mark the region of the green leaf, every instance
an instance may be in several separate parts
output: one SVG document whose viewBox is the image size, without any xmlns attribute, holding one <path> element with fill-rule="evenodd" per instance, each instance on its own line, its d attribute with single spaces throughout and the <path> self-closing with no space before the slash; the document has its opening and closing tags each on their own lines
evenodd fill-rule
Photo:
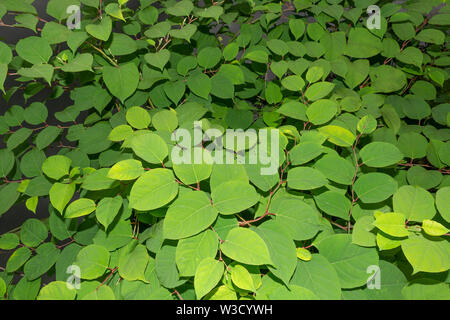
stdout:
<svg viewBox="0 0 450 320">
<path fill-rule="evenodd" d="M 357 28 L 351 28 L 348 35 L 348 42 L 346 47 L 344 51 L 345 55 L 355 58 L 368 58 L 376 55 L 382 51 L 382 45 L 380 39 L 372 34 L 368 29 L 359 27 Z"/>
<path fill-rule="evenodd" d="M 147 53 L 144 57 L 147 63 L 160 69 L 161 70 L 163 70 L 164 66 L 166 65 L 170 58 L 170 51 L 166 49 L 161 50 L 155 53 Z"/>
<path fill-rule="evenodd" d="M 319 221 L 317 212 L 309 205 L 301 200 L 297 199 L 284 199 L 276 209 L 276 222 L 280 224 L 286 231 L 292 239 L 301 241 L 313 238 L 321 228 Z"/>
<path fill-rule="evenodd" d="M 46 226 L 38 219 L 33 218 L 25 221 L 22 226 L 20 233 L 21 242 L 29 247 L 36 247 L 44 241 L 48 236 L 48 230 Z"/>
<path fill-rule="evenodd" d="M 361 149 L 360 154 L 364 164 L 371 167 L 385 167 L 396 163 L 403 159 L 403 155 L 398 148 L 394 145 L 389 143 L 383 142 L 373 142 L 366 145 Z"/>
<path fill-rule="evenodd" d="M 367 203 L 376 203 L 385 200 L 394 194 L 395 191 L 397 190 L 398 184 L 393 178 L 386 174 L 378 172 L 373 172 L 371 173 L 363 174 L 357 179 L 354 185 L 354 189 L 359 198 L 362 202 Z"/>
<path fill-rule="evenodd" d="M 107 230 L 109 225 L 113 222 L 118 213 L 122 206 L 123 201 L 120 196 L 113 197 L 115 198 L 107 197 L 101 199 L 97 206 L 96 211 L 96 217 L 99 222 L 105 227 L 105 230 Z"/>
<path fill-rule="evenodd" d="M 162 163 L 168 154 L 168 147 L 165 141 L 158 135 L 154 133 L 147 133 L 133 137 L 131 143 L 131 147 L 134 153 L 141 158 L 150 163 L 157 164 Z"/>
<path fill-rule="evenodd" d="M 49 270 L 56 262 L 58 258 L 60 252 L 53 243 L 46 243 L 39 246 L 36 250 L 36 255 L 31 258 L 24 266 L 24 272 L 27 279 L 31 281 L 36 279 L 41 276 Z"/>
<path fill-rule="evenodd" d="M 103 68 L 103 78 L 106 85 L 112 94 L 118 98 L 123 102 L 130 96 L 134 93 L 137 88 L 139 80 L 139 71 L 134 63 L 128 63 L 118 66 L 119 67 L 105 66 Z"/>
<path fill-rule="evenodd" d="M 295 270 L 296 264 L 296 250 L 295 245 L 289 234 L 282 231 L 283 226 L 277 221 L 269 220 L 256 227 L 252 227 L 251 230 L 255 231 L 265 242 L 269 250 L 270 256 L 274 266 L 268 266 L 270 271 L 277 277 L 282 280 L 287 285 Z"/>
<path fill-rule="evenodd" d="M 318 82 L 313 84 L 305 91 L 305 96 L 308 100 L 313 101 L 323 98 L 329 94 L 334 88 L 335 86 L 336 85 L 330 82 Z"/>
<path fill-rule="evenodd" d="M 244 266 L 237 264 L 231 269 L 231 279 L 234 284 L 241 289 L 255 292 L 256 290 L 255 285 L 252 278 L 250 273 L 249 272 Z"/>
<path fill-rule="evenodd" d="M 79 267 L 81 271 L 80 277 L 83 279 L 95 279 L 103 275 L 109 265 L 110 253 L 103 247 L 95 244 L 91 244 L 81 249 L 76 258 L 75 264 Z"/>
<path fill-rule="evenodd" d="M 54 208 L 58 210 L 62 214 L 66 206 L 72 198 L 75 192 L 76 187 L 75 183 L 66 184 L 60 183 L 56 183 L 52 185 L 52 186 L 49 192 L 50 201 Z"/>
<path fill-rule="evenodd" d="M 214 66 L 218 64 L 222 56 L 222 54 L 219 48 L 217 47 L 205 47 L 199 51 L 197 58 L 198 64 L 202 67 L 206 69 L 210 69 L 214 67 Z"/>
<path fill-rule="evenodd" d="M 415 39 L 419 41 L 441 45 L 444 43 L 445 39 L 445 35 L 442 31 L 435 29 L 425 29 L 418 33 L 415 37 Z"/>
<path fill-rule="evenodd" d="M 51 48 L 47 41 L 43 38 L 37 37 L 32 36 L 32 37 L 25 38 L 18 41 L 16 47 L 16 51 L 19 56 L 32 64 L 46 64 L 49 60 L 53 53 Z"/>
<path fill-rule="evenodd" d="M 77 293 L 75 288 L 70 288 L 65 281 L 53 281 L 41 289 L 37 298 L 37 300 L 75 300 L 76 295 Z"/>
<path fill-rule="evenodd" d="M 42 171 L 50 178 L 57 180 L 69 174 L 70 164 L 71 166 L 72 160 L 65 156 L 59 155 L 55 155 L 57 156 L 52 156 L 48 158 L 43 162 L 42 167 Z"/>
<path fill-rule="evenodd" d="M 134 209 L 143 211 L 156 209 L 161 207 L 173 200 L 178 193 L 178 185 L 175 181 L 175 178 L 171 170 L 158 168 L 144 173 L 134 184 L 130 193 L 130 207 Z M 153 197 L 147 197 L 150 193 Z"/>
<path fill-rule="evenodd" d="M 199 264 L 196 270 L 194 280 L 194 284 L 195 292 L 197 299 L 200 299 L 212 290 L 218 283 L 222 277 L 224 272 L 224 266 L 222 262 L 214 259 L 215 258 L 204 258 Z"/>
<path fill-rule="evenodd" d="M 354 225 L 352 233 L 352 243 L 360 246 L 367 247 L 372 247 L 376 245 L 376 233 L 371 232 L 374 227 L 373 222 L 376 220 L 371 216 L 365 215 L 360 217 L 359 217 Z"/>
<path fill-rule="evenodd" d="M 8 175 L 13 168 L 15 161 L 14 153 L 7 149 L 1 149 L 0 152 L 0 176 L 5 177 Z"/>
<path fill-rule="evenodd" d="M 92 36 L 98 39 L 103 41 L 107 41 L 108 40 L 112 30 L 112 19 L 107 16 L 105 16 L 100 22 L 99 24 L 90 24 L 86 26 L 86 32 L 90 34 Z"/>
<path fill-rule="evenodd" d="M 344 195 L 338 192 L 332 191 L 327 191 L 325 192 L 313 197 L 317 205 L 321 210 L 330 215 L 338 217 L 348 221 L 350 217 L 349 218 L 349 214 L 351 207 L 351 203 L 349 199 Z"/>
<path fill-rule="evenodd" d="M 352 235 L 342 234 L 338 234 L 327 237 L 318 242 L 317 246 L 320 254 L 324 256 L 329 261 L 336 271 L 340 281 L 341 288 L 354 288 L 364 285 L 368 279 L 367 268 L 372 265 L 378 266 L 378 255 L 376 249 L 372 248 L 364 248 L 351 243 L 352 239 Z"/>
<path fill-rule="evenodd" d="M 294 36 L 295 40 L 297 40 L 304 34 L 305 30 L 305 26 L 304 22 L 300 19 L 290 19 L 289 22 L 289 28 L 291 32 Z"/>
<path fill-rule="evenodd" d="M 180 195 L 169 208 L 164 219 L 163 229 L 164 237 L 168 239 L 180 239 L 189 237 L 198 233 L 209 227 L 214 222 L 217 217 L 218 212 L 216 208 L 213 207 L 207 195 L 201 191 L 193 191 Z"/>
<path fill-rule="evenodd" d="M 189 42 L 190 42 L 191 37 L 194 35 L 197 30 L 197 26 L 194 24 L 189 24 L 184 26 L 180 29 L 173 29 L 169 31 L 169 35 L 170 35 L 175 38 L 183 39 Z"/>
<path fill-rule="evenodd" d="M 430 220 L 428 219 L 424 219 L 422 223 L 422 227 L 425 232 L 426 233 L 432 236 L 441 236 L 446 234 L 449 230 L 441 224 L 435 221 Z"/>
<path fill-rule="evenodd" d="M 318 128 L 319 132 L 325 135 L 330 142 L 339 146 L 345 147 L 350 146 L 351 146 L 356 138 L 349 130 L 337 125 L 329 125 L 322 127 Z"/>
<path fill-rule="evenodd" d="M 178 121 L 176 112 L 172 109 L 168 110 L 163 110 L 156 112 L 153 116 L 153 125 L 157 131 L 163 131 L 165 130 L 170 132 L 174 131 L 177 127 L 178 125 Z"/>
<path fill-rule="evenodd" d="M 418 186 L 403 185 L 397 190 L 393 196 L 393 207 L 395 212 L 403 214 L 408 221 L 417 221 L 419 222 L 424 220 L 433 218 L 436 212 L 434 204 L 434 198 L 428 191 Z"/>
<path fill-rule="evenodd" d="M 254 187 L 247 183 L 240 181 L 231 181 L 220 184 L 217 188 L 213 188 L 211 195 L 214 207 L 222 214 L 227 215 L 238 213 L 253 206 L 253 205 L 257 203 L 260 197 L 256 191 Z"/>
<path fill-rule="evenodd" d="M 386 213 L 376 216 L 376 221 L 372 224 L 382 231 L 387 234 L 396 237 L 406 237 L 410 234 L 406 228 L 406 220 L 405 216 L 399 213 L 392 212 L 390 213 Z"/>
<path fill-rule="evenodd" d="M 25 263 L 31 256 L 31 250 L 25 247 L 22 247 L 18 249 L 14 251 L 14 252 L 9 258 L 7 262 L 5 271 L 9 273 L 17 271 L 20 267 L 22 267 Z"/>
<path fill-rule="evenodd" d="M 292 284 L 301 286 L 310 290 L 321 299 L 328 300 L 341 300 L 341 287 L 340 280 L 336 271 L 331 263 L 322 255 L 317 253 L 311 255 L 311 260 L 307 262 L 298 260 L 295 272 L 290 282 Z"/>
<path fill-rule="evenodd" d="M 331 100 L 321 99 L 314 102 L 307 108 L 306 112 L 307 118 L 308 116 L 309 121 L 315 125 L 320 125 L 325 123 L 331 120 L 336 114 L 338 110 L 338 106 L 337 103 Z"/>
<path fill-rule="evenodd" d="M 83 53 L 78 55 L 68 63 L 62 66 L 60 70 L 67 72 L 77 72 L 88 71 L 92 71 L 93 56 L 91 54 L 87 53 Z"/>
<path fill-rule="evenodd" d="M 291 91 L 301 91 L 305 84 L 304 80 L 300 76 L 296 75 L 291 75 L 293 76 L 289 76 L 282 79 L 281 83 L 283 87 Z"/>
<path fill-rule="evenodd" d="M 187 0 L 182 0 L 167 8 L 167 13 L 176 16 L 188 16 L 191 12 L 193 10 L 194 6 L 191 1 Z"/>
<path fill-rule="evenodd" d="M 64 215 L 65 218 L 68 219 L 75 218 L 87 215 L 91 213 L 96 210 L 96 205 L 94 201 L 90 199 L 84 198 L 73 201 L 69 206 L 68 206 Z"/>
<path fill-rule="evenodd" d="M 288 186 L 291 188 L 299 190 L 309 190 L 318 188 L 323 186 L 329 182 L 326 178 L 319 170 L 308 167 L 296 167 L 288 171 L 288 178 L 287 176 Z"/>
<path fill-rule="evenodd" d="M 187 238 L 179 240 L 176 250 L 176 264 L 181 276 L 194 276 L 198 266 L 203 259 L 208 258 L 214 258 L 217 253 L 219 240 L 217 234 L 211 230 L 206 230 L 197 235 Z"/>
<path fill-rule="evenodd" d="M 187 79 L 187 85 L 190 90 L 195 94 L 205 99 L 207 99 L 212 89 L 212 85 L 211 80 L 208 76 L 202 73 L 195 73 L 190 75 Z"/>
<path fill-rule="evenodd" d="M 42 78 L 46 80 L 49 85 L 51 84 L 51 80 L 53 76 L 54 71 L 52 66 L 48 64 L 36 64 L 29 68 L 22 68 L 18 70 L 18 74 L 19 74 L 25 77 L 34 78 Z"/>
<path fill-rule="evenodd" d="M 371 69 L 369 73 L 372 83 L 372 88 L 377 92 L 389 93 L 397 91 L 401 89 L 405 86 L 407 82 L 405 73 L 400 70 L 387 65 L 383 65 Z"/>
<path fill-rule="evenodd" d="M 5 250 L 10 250 L 16 248 L 19 244 L 19 238 L 16 234 L 12 233 L 4 233 L 0 238 L 0 249 Z"/>
<path fill-rule="evenodd" d="M 107 177 L 112 179 L 119 180 L 134 180 L 140 176 L 144 173 L 144 169 L 141 162 L 137 160 L 131 159 L 126 159 L 128 160 L 123 160 L 113 165 L 109 171 Z"/>
<path fill-rule="evenodd" d="M 414 270 L 414 274 L 421 271 L 426 272 L 442 272 L 447 271 L 450 267 L 449 243 L 446 241 L 441 239 L 431 240 L 421 237 L 411 237 L 403 242 L 402 240 L 401 247 L 404 254 Z"/>
<path fill-rule="evenodd" d="M 149 260 L 149 256 L 147 250 L 145 246 L 138 244 L 139 245 L 134 244 L 132 249 L 127 247 L 123 248 L 120 254 L 118 264 L 118 271 L 121 277 L 129 281 L 133 281 L 140 280 L 145 281 L 145 276 L 144 274 Z"/>
<path fill-rule="evenodd" d="M 450 222 L 450 205 L 448 201 L 447 200 L 449 199 L 450 195 L 450 187 L 444 187 L 439 189 L 436 193 L 436 206 L 441 216 L 448 222 Z"/>
<path fill-rule="evenodd" d="M 230 258 L 242 263 L 252 265 L 261 265 L 266 264 L 273 265 L 268 248 L 263 239 L 256 233 L 250 229 L 242 228 L 235 228 L 229 231 L 227 236 L 221 244 L 221 249 L 223 253 Z"/>
</svg>

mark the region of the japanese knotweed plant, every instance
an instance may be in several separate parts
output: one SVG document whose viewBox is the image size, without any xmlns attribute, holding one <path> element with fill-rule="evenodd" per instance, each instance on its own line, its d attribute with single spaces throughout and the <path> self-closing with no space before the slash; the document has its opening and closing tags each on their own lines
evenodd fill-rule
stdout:
<svg viewBox="0 0 450 320">
<path fill-rule="evenodd" d="M 30 217 L 18 228 L 0 236 L 0 248 L 10 256 L 0 270 L 0 298 L 13 299 L 449 299 L 450 229 L 450 110 L 448 87 L 450 56 L 448 50 L 450 7 L 441 1 L 313 0 L 277 1 L 251 0 L 199 1 L 49 0 L 45 16 L 39 17 L 32 0 L 0 0 L 0 36 L 15 28 L 30 28 L 34 34 L 12 45 L 0 41 L 0 86 L 4 105 L 0 119 L 0 215 L 24 201 Z M 249 138 L 244 145 L 226 144 L 232 162 L 209 161 L 219 150 L 207 148 L 230 129 L 247 136 L 248 130 L 278 132 L 270 144 L 278 162 L 276 171 L 266 175 L 260 171 L 271 163 L 239 161 L 239 156 L 248 156 L 259 143 Z M 202 161 L 173 162 L 174 154 L 200 151 Z M 47 220 L 36 219 L 37 204 L 49 198 Z M 74 102 L 49 112 L 45 104 L 65 98 Z M 23 96 L 24 105 L 10 105 L 10 97 Z M 214 128 L 215 137 L 195 133 L 200 126 L 204 132 Z M 180 131 L 194 133 L 184 141 L 176 137 Z"/>
</svg>

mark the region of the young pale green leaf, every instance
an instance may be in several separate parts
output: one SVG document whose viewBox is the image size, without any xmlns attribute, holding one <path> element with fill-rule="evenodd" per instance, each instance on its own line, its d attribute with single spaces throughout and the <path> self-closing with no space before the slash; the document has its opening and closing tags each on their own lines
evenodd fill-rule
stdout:
<svg viewBox="0 0 450 320">
<path fill-rule="evenodd" d="M 123 160 L 119 162 L 112 166 L 108 173 L 107 177 L 112 179 L 119 180 L 134 180 L 140 176 L 144 173 L 144 169 L 141 162 L 137 160 L 131 159 L 126 159 L 128 160 Z"/>
<path fill-rule="evenodd" d="M 94 201 L 90 199 L 84 198 L 73 201 L 69 206 L 68 206 L 64 215 L 65 219 L 70 219 L 79 217 L 87 215 L 91 213 L 96 210 L 96 205 Z"/>
<path fill-rule="evenodd" d="M 150 124 L 151 122 L 151 118 L 149 113 L 143 108 L 138 106 L 134 106 L 134 107 L 129 108 L 126 113 L 126 119 L 129 124 L 133 127 L 137 129 L 143 129 L 147 128 Z"/>
<path fill-rule="evenodd" d="M 408 237 L 409 233 L 406 227 L 406 220 L 405 216 L 399 213 L 392 212 L 379 215 L 372 224 L 385 233 L 392 236 L 397 237 Z"/>
</svg>

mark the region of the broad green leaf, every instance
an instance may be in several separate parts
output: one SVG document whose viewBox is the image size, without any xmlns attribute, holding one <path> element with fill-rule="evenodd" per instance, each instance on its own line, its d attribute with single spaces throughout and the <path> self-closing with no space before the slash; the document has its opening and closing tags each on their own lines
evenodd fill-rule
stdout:
<svg viewBox="0 0 450 320">
<path fill-rule="evenodd" d="M 322 255 L 317 253 L 312 255 L 310 261 L 303 261 L 297 260 L 297 264 L 295 272 L 290 282 L 292 284 L 304 287 L 310 290 L 321 299 L 328 300 L 341 300 L 341 287 L 340 280 L 336 271 L 331 263 Z"/>
<path fill-rule="evenodd" d="M 299 190 L 309 190 L 318 188 L 323 186 L 329 182 L 326 178 L 319 170 L 308 167 L 296 167 L 288 171 L 288 178 L 287 176 L 288 186 L 291 188 Z"/>
<path fill-rule="evenodd" d="M 169 208 L 164 219 L 163 229 L 164 237 L 168 239 L 179 239 L 188 237 L 196 234 L 210 226 L 215 221 L 218 213 L 216 208 L 212 206 L 211 201 L 205 193 L 201 191 L 192 191 L 179 196 Z"/>
<path fill-rule="evenodd" d="M 439 238 L 435 240 L 417 236 L 418 237 L 411 237 L 401 243 L 401 247 L 408 261 L 413 268 L 413 272 L 414 274 L 421 271 L 426 272 L 442 272 L 447 271 L 450 267 L 450 254 L 449 256 L 450 248 L 448 242 Z"/>
<path fill-rule="evenodd" d="M 390 176 L 384 173 L 376 172 L 372 172 L 365 174 L 361 175 L 356 181 L 354 185 L 354 189 L 357 195 L 362 202 L 367 203 L 375 203 L 380 202 L 385 200 L 394 194 L 398 187 L 398 183 Z"/>
<path fill-rule="evenodd" d="M 42 171 L 50 178 L 57 180 L 69 174 L 70 164 L 71 166 L 72 160 L 65 156 L 60 155 L 56 155 L 48 158 L 43 162 L 42 167 Z"/>
<path fill-rule="evenodd" d="M 112 19 L 107 16 L 105 16 L 100 22 L 99 24 L 90 24 L 86 26 L 86 31 L 92 36 L 98 39 L 103 41 L 107 41 L 108 40 L 112 30 Z"/>
<path fill-rule="evenodd" d="M 312 207 L 303 201 L 298 199 L 284 199 L 280 204 L 275 211 L 276 211 L 276 222 L 283 226 L 293 240 L 305 240 L 313 238 L 321 228 L 321 227 L 317 213 Z"/>
<path fill-rule="evenodd" d="M 430 219 L 434 217 L 436 212 L 434 204 L 434 198 L 428 191 L 418 186 L 403 185 L 393 194 L 393 208 L 395 212 L 403 214 L 409 221 L 422 221 L 426 219 Z"/>
<path fill-rule="evenodd" d="M 113 222 L 118 213 L 122 206 L 123 201 L 121 197 L 117 196 L 113 198 L 111 197 L 106 197 L 100 200 L 97 206 L 96 211 L 96 217 L 99 222 L 105 227 L 105 230 L 107 230 L 109 225 Z"/>
<path fill-rule="evenodd" d="M 246 228 L 242 228 L 238 227 L 231 230 L 221 244 L 221 250 L 226 256 L 239 262 L 251 265 L 261 265 L 266 264 L 273 265 L 268 248 L 263 239 L 258 234 L 251 230 Z"/>
<path fill-rule="evenodd" d="M 128 109 L 126 113 L 126 118 L 128 123 L 133 127 L 137 129 L 143 129 L 147 128 L 150 124 L 151 122 L 151 118 L 148 112 L 144 108 L 137 106 Z"/>
<path fill-rule="evenodd" d="M 145 277 L 144 275 L 147 265 L 149 258 L 146 247 L 142 245 L 138 244 L 133 246 L 133 249 L 127 247 L 123 248 L 120 254 L 118 264 L 118 271 L 121 277 L 129 281 L 141 280 L 144 281 Z"/>
<path fill-rule="evenodd" d="M 46 226 L 38 219 L 33 218 L 25 221 L 22 226 L 20 233 L 21 242 L 29 247 L 36 247 L 44 241 L 48 236 L 48 230 Z"/>
<path fill-rule="evenodd" d="M 288 234 L 281 231 L 283 226 L 277 221 L 269 220 L 256 227 L 252 227 L 251 230 L 255 231 L 265 242 L 269 251 L 271 259 L 273 262 L 273 266 L 268 266 L 270 271 L 277 277 L 281 279 L 286 284 L 288 284 L 291 277 L 294 272 L 296 264 L 296 257 L 295 244 Z"/>
<path fill-rule="evenodd" d="M 130 194 L 130 207 L 134 209 L 143 211 L 156 209 L 161 207 L 173 200 L 178 193 L 178 185 L 175 181 L 175 178 L 171 170 L 167 169 L 157 168 L 144 173 L 138 179 L 133 185 Z M 151 193 L 152 197 L 148 196 Z"/>
<path fill-rule="evenodd" d="M 75 218 L 87 215 L 91 213 L 96 210 L 96 205 L 94 201 L 90 199 L 85 198 L 81 198 L 81 199 L 76 200 L 70 204 L 69 205 L 66 210 L 64 217 L 68 219 Z"/>
<path fill-rule="evenodd" d="M 170 51 L 166 49 L 153 53 L 147 53 L 144 57 L 147 63 L 160 69 L 160 70 L 164 70 L 163 69 L 169 60 L 170 58 Z"/>
<path fill-rule="evenodd" d="M 81 249 L 77 256 L 75 263 L 80 269 L 81 271 L 80 277 L 83 279 L 95 279 L 103 275 L 109 265 L 110 254 L 104 247 L 97 245 L 91 244 Z"/>
<path fill-rule="evenodd" d="M 364 248 L 351 243 L 352 239 L 351 235 L 343 234 L 338 234 L 327 237 L 319 242 L 317 245 L 320 254 L 324 256 L 331 264 L 335 268 L 341 284 L 341 288 L 354 288 L 364 285 L 368 279 L 367 268 L 372 265 L 377 266 L 379 258 L 375 248 Z"/>
<path fill-rule="evenodd" d="M 340 126 L 334 125 L 326 125 L 328 126 L 321 127 L 318 129 L 320 133 L 324 134 L 331 143 L 344 147 L 351 146 L 355 140 L 355 137 L 352 132 L 351 132 L 347 129 Z"/>
<path fill-rule="evenodd" d="M 149 133 L 144 134 L 133 137 L 132 136 L 131 147 L 136 155 L 150 163 L 157 164 L 162 163 L 168 154 L 168 147 L 165 141 L 158 135 L 154 133 Z"/>
<path fill-rule="evenodd" d="M 49 192 L 50 201 L 54 208 L 58 210 L 62 214 L 66 206 L 72 198 L 75 192 L 76 187 L 75 183 L 64 184 L 62 183 L 56 183 L 52 185 L 52 186 Z"/>
<path fill-rule="evenodd" d="M 118 98 L 123 102 L 130 96 L 134 93 L 138 85 L 139 79 L 139 71 L 134 63 L 126 63 L 128 64 L 123 64 L 117 67 L 109 66 L 103 66 L 103 78 L 106 85 L 112 94 Z"/>
<path fill-rule="evenodd" d="M 372 224 L 385 233 L 392 236 L 397 237 L 408 237 L 409 233 L 406 227 L 406 220 L 405 216 L 399 213 L 392 212 L 390 213 L 386 213 L 378 215 Z"/>
<path fill-rule="evenodd" d="M 200 299 L 212 290 L 218 283 L 222 277 L 224 272 L 224 264 L 220 261 L 216 260 L 213 258 L 204 258 L 199 264 L 196 270 L 194 280 L 194 286 L 197 299 Z"/>
<path fill-rule="evenodd" d="M 309 121 L 315 125 L 320 125 L 325 123 L 332 119 L 336 114 L 338 110 L 338 106 L 337 103 L 331 100 L 321 99 L 314 102 L 307 108 L 306 112 L 307 118 L 308 116 Z"/>
<path fill-rule="evenodd" d="M 45 39 L 38 37 L 33 36 L 31 37 L 25 38 L 18 41 L 16 47 L 16 51 L 19 56 L 25 60 L 33 64 L 46 64 L 49 60 L 53 53 L 51 47 Z"/>
<path fill-rule="evenodd" d="M 435 221 L 430 220 L 428 219 L 424 219 L 422 223 L 422 227 L 425 232 L 426 233 L 432 236 L 441 236 L 446 234 L 449 230 L 441 224 Z"/>
<path fill-rule="evenodd" d="M 247 183 L 240 181 L 230 181 L 221 184 L 212 190 L 211 195 L 214 207 L 222 214 L 227 215 L 238 213 L 247 209 L 256 204 L 260 197 L 256 191 L 254 187 Z"/>
<path fill-rule="evenodd" d="M 179 242 L 176 249 L 176 264 L 181 276 L 194 276 L 198 266 L 203 259 L 208 258 L 214 258 L 217 253 L 219 240 L 217 234 L 211 230 L 207 230 L 189 238 L 181 239 Z"/>
<path fill-rule="evenodd" d="M 109 171 L 107 177 L 112 179 L 119 180 L 134 180 L 140 176 L 144 173 L 144 169 L 141 162 L 137 160 L 131 159 L 126 159 L 128 160 L 123 160 L 115 164 Z"/>
<path fill-rule="evenodd" d="M 71 289 L 65 281 L 53 281 L 48 284 L 41 289 L 37 298 L 37 300 L 75 300 L 76 294 L 76 290 L 73 286 Z"/>
<path fill-rule="evenodd" d="M 364 164 L 371 167 L 385 167 L 396 163 L 403 159 L 403 155 L 401 151 L 394 145 L 389 143 L 383 142 L 373 142 L 364 146 L 360 151 L 360 155 Z"/>
</svg>

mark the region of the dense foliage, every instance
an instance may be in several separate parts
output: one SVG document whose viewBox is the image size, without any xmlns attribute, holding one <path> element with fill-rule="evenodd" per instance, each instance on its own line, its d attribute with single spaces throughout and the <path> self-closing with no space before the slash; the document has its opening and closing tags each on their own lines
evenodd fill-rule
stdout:
<svg viewBox="0 0 450 320">
<path fill-rule="evenodd" d="M 448 50 L 450 7 L 438 0 L 385 1 L 371 0 L 303 0 L 287 1 L 245 0 L 165 1 L 141 0 L 134 7 L 126 0 L 49 0 L 46 11 L 53 21 L 39 18 L 31 0 L 1 0 L 0 5 L 1 28 L 30 28 L 36 35 L 19 40 L 15 46 L 0 42 L 0 88 L 7 105 L 0 117 L 0 132 L 4 143 L 0 151 L 0 216 L 17 203 L 25 202 L 30 217 L 20 228 L 0 236 L 0 249 L 11 251 L 7 264 L 0 269 L 0 298 L 18 299 L 449 299 L 450 229 L 450 109 L 448 87 L 450 58 Z M 181 127 L 193 133 L 201 123 L 202 129 L 262 129 L 279 130 L 279 168 L 275 174 L 261 174 L 267 163 L 222 164 L 209 162 L 176 164 L 172 159 L 172 150 L 181 146 L 171 138 Z M 69 94 L 73 105 L 59 107 L 52 120 L 45 103 Z M 368 28 L 367 8 L 374 3 L 380 7 L 379 28 Z M 39 202 L 49 197 L 48 219 L 40 220 L 33 216 Z M 67 28 L 75 18 L 66 9 L 72 5 L 81 6 L 81 28 Z M 254 140 L 227 149 L 236 157 L 257 147 Z M 203 137 L 192 142 L 192 151 L 201 150 L 207 159 L 209 141 Z M 26 106 L 8 104 L 12 95 L 24 95 Z M 50 87 L 50 94 L 42 101 L 28 102 Z M 4 89 L 5 78 L 14 85 Z M 8 17 L 16 23 L 6 24 Z"/>
</svg>

